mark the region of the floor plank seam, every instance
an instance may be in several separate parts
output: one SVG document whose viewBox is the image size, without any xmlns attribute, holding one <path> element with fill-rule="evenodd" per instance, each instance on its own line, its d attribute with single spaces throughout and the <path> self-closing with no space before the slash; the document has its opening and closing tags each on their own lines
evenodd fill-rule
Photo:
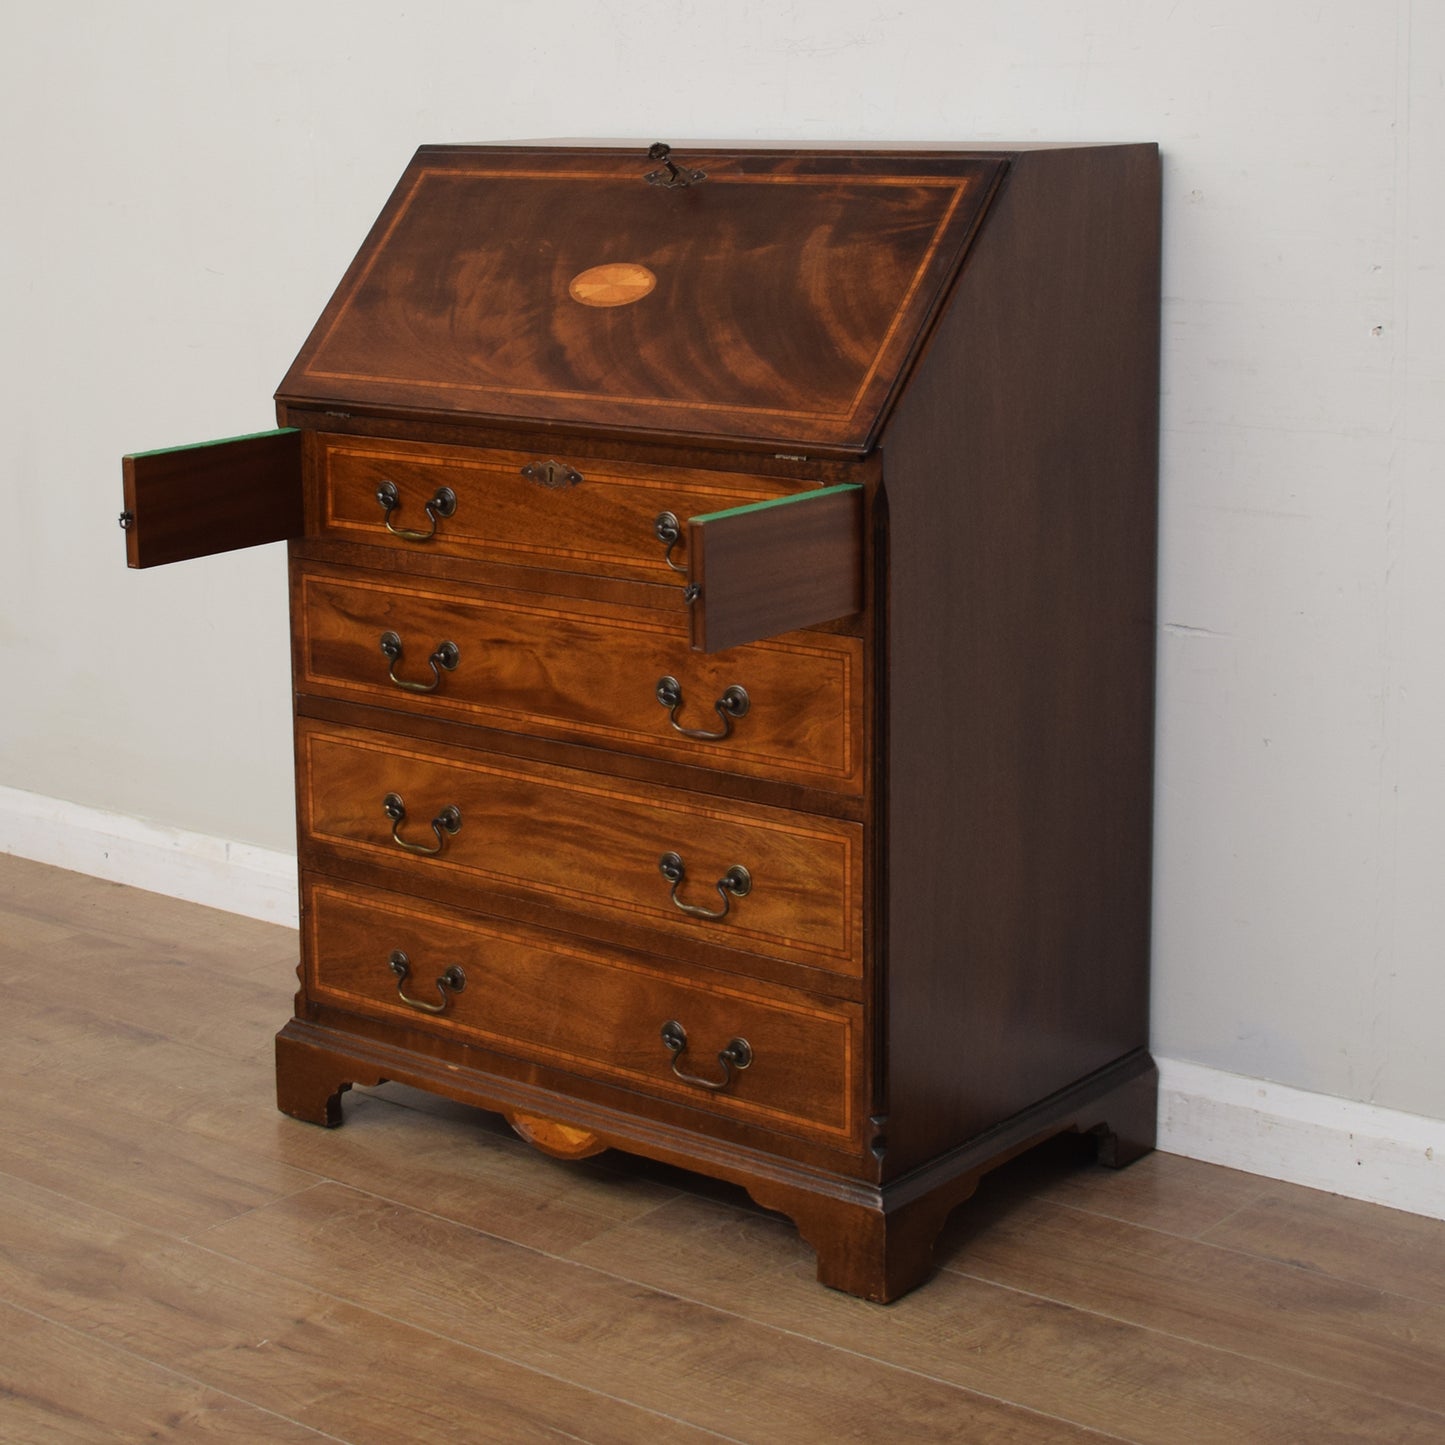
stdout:
<svg viewBox="0 0 1445 1445">
<path fill-rule="evenodd" d="M 155 1236 L 158 1242 L 176 1242 L 257 1273 L 301 1284 L 319 1297 L 431 1337 L 537 1377 L 693 1431 L 699 1431 L 731 1445 L 750 1445 L 745 1441 L 693 1423 L 654 1408 L 565 1378 L 556 1373 L 455 1337 L 319 1287 L 314 1282 L 263 1269 L 248 1260 L 227 1253 L 201 1241 L 161 1231 L 83 1200 L 75 1200 L 57 1190 L 0 1171 L 0 1179 L 11 1179 L 26 1186 L 101 1214 L 131 1229 L 140 1229 Z M 266 1408 L 204 1378 L 190 1375 L 113 1342 L 107 1335 L 84 1331 L 37 1311 L 12 1303 L 13 1308 L 162 1370 L 194 1384 L 243 1403 L 343 1445 L 354 1443 Z M 228 1219 L 207 1228 L 220 1227 Z"/>
<path fill-rule="evenodd" d="M 1216 1242 L 1205 1238 L 1211 1231 L 1225 1227 L 1229 1222 L 1248 1210 L 1257 1206 L 1269 1193 L 1268 1182 L 1257 1194 L 1192 1236 L 1187 1236 L 1203 1243 L 1213 1244 Z M 1264 1258 L 1264 1256 L 1253 1255 L 1248 1251 L 1239 1251 L 1255 1258 Z"/>
<path fill-rule="evenodd" d="M 169 1232 L 96 1203 L 87 1198 L 82 1198 L 0 1168 L 0 1181 L 8 1181 L 24 1189 L 33 1189 L 85 1210 L 92 1211 L 124 1226 L 128 1229 L 140 1229 L 155 1235 L 158 1239 L 181 1240 L 182 1236 L 174 1232 Z"/>
<path fill-rule="evenodd" d="M 319 1440 L 332 1442 L 336 1445 L 355 1445 L 352 1441 L 239 1395 L 233 1390 L 176 1368 L 119 1343 L 105 1335 L 88 1331 L 12 1300 L 6 1300 L 7 1306 L 20 1313 L 144 1365 L 176 1380 L 183 1381 L 271 1418 L 310 1432 Z"/>
<path fill-rule="evenodd" d="M 1041 1202 L 1132 1227 L 1148 1229 L 1166 1236 L 1185 1240 L 1200 1241 L 1211 1230 L 1221 1227 L 1240 1213 L 1256 1205 L 1268 1192 L 1268 1180 L 1265 1186 L 1243 1203 L 1229 1209 L 1223 1216 L 1192 1232 L 1180 1229 L 1168 1229 L 1161 1226 L 1144 1224 L 1124 1213 L 1114 1212 L 1106 1208 L 1040 1196 Z M 960 1213 L 968 1207 L 967 1202 L 960 1207 Z"/>
<path fill-rule="evenodd" d="M 1022 1414 L 1068 1426 L 1105 1440 L 1118 1442 L 1122 1445 L 1138 1445 L 1134 1437 L 1116 1434 L 1075 1419 L 969 1385 L 899 1363 L 851 1346 L 840 1345 L 821 1338 L 734 1311 L 724 1311 L 690 1295 L 674 1294 L 676 1298 L 830 1350 L 840 1355 L 858 1359 L 981 1400 L 986 1400 Z M 636 1286 L 652 1288 L 627 1276 L 601 1270 L 597 1272 Z M 887 1306 L 876 1306 L 882 1319 Z"/>
<path fill-rule="evenodd" d="M 296 1199 L 317 1189 L 338 1182 L 318 1176 L 301 1186 L 278 1193 L 261 1203 L 244 1207 L 229 1215 L 194 1227 L 188 1230 L 176 1229 L 168 1236 L 205 1249 L 200 1237 L 213 1229 L 231 1225 L 262 1212 L 274 1205 Z"/>
<path fill-rule="evenodd" d="M 341 1187 L 383 1203 L 527 1252 L 539 1258 L 634 1288 L 775 1334 L 870 1363 L 897 1375 L 922 1380 L 957 1394 L 1003 1407 L 1021 1414 L 1086 1431 L 1100 1439 L 1135 1445 L 1129 1437 L 1113 1434 L 1059 1415 L 872 1355 L 701 1300 L 693 1296 L 666 1289 L 470 1226 L 423 1208 L 391 1200 L 381 1195 L 348 1184 Z M 356 1308 L 547 1378 L 560 1381 L 689 1428 L 705 1428 L 633 1400 L 583 1386 L 504 1353 L 489 1350 L 445 1332 L 367 1305 L 309 1281 L 304 1281 L 320 1295 Z M 248 1262 L 213 1245 L 190 1241 L 198 1248 L 244 1266 Z M 735 1437 L 718 1435 L 720 1439 L 731 1440 Z"/>
<path fill-rule="evenodd" d="M 1364 1397 L 1377 1399 L 1442 1421 L 1441 1439 L 1445 1441 L 1445 1410 L 1383 1391 L 1341 1380 L 1333 1376 L 1232 1348 L 1174 1330 L 1144 1324 L 1137 1320 L 1105 1310 L 1084 1307 L 1063 1298 L 1012 1284 L 1008 1284 L 947 1265 L 950 1273 L 988 1286 L 1011 1291 L 1027 1298 L 1040 1300 L 1075 1312 L 1150 1333 L 1231 1358 L 1243 1360 L 1313 1382 L 1325 1383 L 1335 1388 L 1350 1391 Z"/>
<path fill-rule="evenodd" d="M 881 1368 L 925 1380 L 937 1386 L 1057 1422 L 1093 1431 L 1105 1439 L 1124 1441 L 1129 1437 L 1112 1435 L 1077 1421 L 970 1386 L 961 1384 L 854 1348 L 836 1345 L 805 1333 L 733 1310 L 722 1308 L 692 1295 L 674 1290 L 661 1290 L 629 1275 L 587 1264 L 494 1232 L 480 1229 L 446 1215 L 355 1185 L 333 1180 L 339 1186 L 376 1200 L 390 1207 L 404 1209 L 434 1220 L 446 1226 L 466 1229 L 484 1238 L 526 1251 L 546 1260 L 639 1288 L 644 1288 L 724 1317 L 731 1318 L 857 1358 L 866 1360 Z M 1002 1284 L 951 1265 L 943 1265 L 942 1271 L 978 1281 L 996 1288 L 1013 1290 L 1022 1295 L 1047 1301 L 1080 1314 L 1108 1320 L 1232 1358 L 1245 1359 L 1267 1367 L 1280 1369 L 1303 1379 L 1324 1380 L 1357 1393 L 1444 1418 L 1445 1413 L 1411 1400 L 1352 1384 L 1342 1384 L 1325 1375 L 1251 1355 L 1187 1335 L 1147 1325 L 1100 1310 L 1089 1309 L 1045 1294 Z M 1248 1259 L 1289 1268 L 1299 1268 L 1273 1259 L 1266 1259 L 1232 1247 L 1201 1240 L 1194 1236 L 1120 1220 L 1120 1222 L 1162 1237 L 1200 1243 Z M 709 1200 L 711 1204 L 742 1217 L 755 1217 L 755 1210 L 724 1200 Z M 1049 1201 L 1054 1207 L 1084 1214 L 1094 1213 L 1076 1206 Z M 1373 1291 L 1387 1298 L 1405 1298 L 1383 1291 Z M 1371 1289 L 1347 1280 L 1339 1280 L 1344 1284 L 1363 1289 Z M 654 1209 L 664 1208 L 669 1201 L 662 1201 Z M 637 1217 L 641 1219 L 655 1211 L 651 1209 Z M 256 1207 L 263 1210 L 268 1206 L 262 1205 Z M 628 1221 L 630 1227 L 638 1221 Z M 1323 1277 L 1337 1279 L 1333 1275 Z"/>
<path fill-rule="evenodd" d="M 699 1430 L 731 1445 L 748 1445 L 747 1441 L 740 1440 L 622 1396 L 568 1379 L 560 1374 L 499 1351 L 490 1349 L 409 1318 L 381 1309 L 327 1288 L 311 1279 L 263 1269 L 249 1260 L 197 1239 L 184 1241 L 191 1247 L 234 1265 L 303 1286 L 319 1297 L 431 1337 L 487 1359 L 494 1360 L 532 1375 L 628 1408 L 691 1430 Z M 398 1206 L 457 1227 L 456 1222 L 408 1205 Z M 560 1258 L 511 1241 L 499 1241 L 550 1259 Z M 498 1238 L 478 1229 L 473 1232 L 494 1239 Z M 388 1204 L 393 1202 L 376 1195 L 367 1195 Z M 231 1222 L 227 1219 L 209 1228 L 218 1228 Z M 349 1190 L 354 1186 L 341 1185 Z M 666 1291 L 655 1291 L 666 1296 Z M 356 1193 L 367 1193 L 358 1189 Z"/>
<path fill-rule="evenodd" d="M 1384 1301 L 1399 1300 L 1441 1312 L 1445 1319 L 1445 1305 L 1441 1301 L 1405 1294 L 1397 1290 L 1384 1288 L 1296 1261 L 1258 1253 L 1233 1245 L 1206 1238 L 1201 1235 L 1187 1235 L 1124 1219 L 1119 1221 L 1130 1228 L 1169 1239 L 1179 1240 L 1268 1267 L 1284 1269 L 1314 1280 L 1326 1280 L 1345 1287 L 1369 1293 Z M 1087 1215 L 1093 1213 L 1073 1205 L 1056 1201 L 1043 1201 L 1051 1207 Z M 968 1274 L 951 1263 L 939 1267 L 944 1270 Z M 1217 1224 L 1208 1228 L 1221 1227 Z"/>
<path fill-rule="evenodd" d="M 848 1346 L 837 1344 L 806 1332 L 717 1305 L 693 1295 L 670 1289 L 665 1290 L 629 1275 L 533 1249 L 540 1256 L 637 1289 L 643 1289 L 729 1319 L 828 1350 L 838 1355 L 864 1361 L 898 1375 L 915 1378 L 967 1397 L 996 1404 L 1020 1413 L 1089 1432 L 1099 1438 L 1134 1445 L 1130 1437 L 1117 1435 L 1063 1416 L 918 1369 Z M 873 1306 L 879 1313 L 880 1321 L 886 1319 L 886 1306 Z"/>
<path fill-rule="evenodd" d="M 864 1352 L 832 1344 L 801 1332 L 753 1318 L 736 1311 L 724 1310 L 691 1296 L 673 1291 L 662 1290 L 626 1275 L 584 1264 L 487 1231 L 477 1229 L 432 1211 L 417 1209 L 416 1213 L 432 1218 L 445 1225 L 467 1229 L 481 1236 L 534 1254 L 540 1257 L 578 1269 L 585 1269 L 594 1274 L 615 1280 L 633 1287 L 646 1289 L 722 1316 L 735 1318 L 758 1327 L 778 1332 L 839 1353 L 867 1360 L 883 1368 L 905 1375 L 912 1375 L 951 1390 L 1031 1415 L 1091 1431 L 1101 1438 L 1127 1442 L 1130 1437 L 1109 1434 L 1091 1426 L 996 1395 L 903 1366 Z M 1082 1315 L 1090 1315 L 1132 1328 L 1144 1330 L 1228 1357 L 1247 1360 L 1286 1372 L 1302 1379 L 1314 1381 L 1322 1380 L 1364 1396 L 1371 1396 L 1435 1418 L 1445 1419 L 1445 1413 L 1414 1401 L 1379 1391 L 1372 1391 L 1362 1386 L 1346 1385 L 1311 1371 L 1272 1361 L 1174 1331 L 1158 1329 L 1106 1311 L 1085 1308 L 1069 1301 L 1039 1291 L 1023 1289 L 1012 1285 L 1006 1285 L 952 1265 L 947 1265 L 942 1268 L 949 1273 L 981 1283 L 994 1288 L 1009 1290 L 1026 1297 L 1039 1299 Z M 560 1376 L 499 1352 L 488 1350 L 429 1327 L 358 1302 L 328 1290 L 322 1290 L 309 1281 L 301 1281 L 319 1295 L 409 1328 L 413 1328 L 462 1348 L 565 1385 L 571 1385 L 615 1402 L 690 1428 L 703 1428 L 630 1400 L 576 1384 Z M 130 1228 L 141 1228 L 160 1237 L 175 1238 L 144 1224 L 84 1200 L 74 1199 L 62 1191 L 28 1181 L 19 1176 L 0 1171 L 0 1177 L 9 1178 L 40 1191 L 96 1211 Z M 244 1259 L 229 1254 L 198 1238 L 188 1238 L 185 1242 L 191 1247 L 217 1256 L 251 1269 L 259 1268 Z M 340 1181 L 322 1181 L 365 1195 L 391 1207 L 412 1210 L 413 1206 L 370 1191 L 361 1190 Z M 749 1214 L 751 1211 L 719 1201 L 719 1206 L 740 1214 Z M 230 1221 L 218 1221 L 206 1229 L 217 1228 Z M 299 1192 L 304 1193 L 319 1186 L 314 1184 Z M 202 1380 L 197 1380 L 208 1388 L 217 1388 Z M 734 1437 L 718 1435 L 719 1439 L 730 1440 Z M 1165 1231 L 1152 1231 L 1170 1236 Z M 1232 1250 L 1237 1255 L 1245 1252 Z M 1246 1254 L 1246 1258 L 1257 1258 Z M 1445 1428 L 1441 1436 L 1445 1439 Z"/>
<path fill-rule="evenodd" d="M 1067 1426 L 1103 1440 L 1118 1442 L 1122 1445 L 1139 1445 L 1135 1437 L 1116 1434 L 1078 1420 L 919 1369 L 899 1363 L 851 1346 L 841 1345 L 804 1332 L 735 1311 L 726 1310 L 690 1295 L 669 1291 L 670 1297 L 830 1350 L 839 1355 L 861 1360 L 908 1377 L 916 1378 L 972 1398 L 993 1403 L 1020 1414 Z M 627 1276 L 589 1266 L 597 1273 L 637 1287 L 652 1289 L 656 1287 Z M 872 1306 L 880 1311 L 880 1319 L 886 1319 L 887 1306 Z"/>
<path fill-rule="evenodd" d="M 0 1160 L 0 1179 L 14 1189 L 11 1324 L 19 1345 L 11 1407 L 105 1433 L 110 1401 L 150 1427 L 294 1432 L 324 1445 L 374 1439 L 394 1341 L 402 1339 L 456 1382 L 486 1381 L 496 1414 L 447 1413 L 448 1440 L 487 1426 L 580 1445 L 683 1434 L 738 1445 L 790 1440 L 949 1438 L 1084 1438 L 1119 1444 L 1236 1438 L 1445 1441 L 1445 1281 L 1431 1267 L 1445 1236 L 1406 1228 L 1393 1214 L 1168 1154 L 1119 1175 L 1062 1150 L 1007 1169 L 954 1218 L 918 1311 L 865 1306 L 812 1285 L 812 1256 L 788 1220 L 713 1182 L 614 1152 L 582 1166 L 543 1159 L 491 1114 L 438 1103 L 403 1086 L 354 1089 L 346 1100 L 348 1128 L 330 1132 L 278 1116 L 265 1081 L 273 1031 L 294 993 L 295 930 L 230 933 L 181 904 L 165 912 L 125 900 L 134 891 L 113 884 L 90 906 L 77 885 L 28 887 L 0 909 L 14 929 L 0 956 L 15 985 L 8 1023 L 13 1153 Z M 330 1432 L 293 1417 L 327 1399 L 325 1366 L 256 1346 L 303 1315 L 329 1320 L 330 1338 L 364 1350 L 379 1368 L 354 1372 L 359 1408 L 318 1413 Z M 188 1310 L 195 1340 L 159 1323 L 132 1326 L 152 1287 L 226 1278 L 252 1306 Z M 89 958 L 93 1011 L 59 1004 L 35 981 L 71 953 Z M 333 1221 L 373 1229 L 354 1250 L 325 1243 Z M 52 1262 L 47 1214 L 65 1214 L 60 1262 Z M 454 1251 L 457 1273 L 428 1261 L 438 1244 Z M 396 1156 L 423 1120 L 421 1154 Z M 1079 1394 L 1079 1370 L 1105 1394 Z M 829 1407 L 809 1397 L 825 1385 L 837 1395 Z M 69 1394 L 84 1369 L 96 1388 Z"/>
</svg>

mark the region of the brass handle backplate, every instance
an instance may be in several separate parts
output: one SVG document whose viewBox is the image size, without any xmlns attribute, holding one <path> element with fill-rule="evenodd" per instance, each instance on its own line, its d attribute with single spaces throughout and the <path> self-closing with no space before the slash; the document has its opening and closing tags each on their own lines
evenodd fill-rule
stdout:
<svg viewBox="0 0 1445 1445">
<path fill-rule="evenodd" d="M 392 821 L 392 840 L 400 847 L 410 852 L 431 856 L 441 853 L 447 838 L 458 834 L 462 821 L 460 810 L 454 806 L 446 806 L 430 823 L 437 840 L 435 846 L 407 841 L 400 836 L 399 830 L 406 817 L 405 801 L 395 792 L 386 795 L 383 801 L 384 812 Z"/>
<path fill-rule="evenodd" d="M 417 543 L 429 541 L 436 534 L 438 519 L 451 517 L 456 512 L 457 500 L 455 493 L 448 487 L 440 487 L 426 504 L 424 509 L 430 521 L 430 529 L 424 531 L 392 526 L 391 516 L 400 507 L 400 496 L 396 483 L 386 479 L 378 487 L 375 493 L 376 500 L 383 510 L 386 529 L 393 535 L 405 541 Z"/>
<path fill-rule="evenodd" d="M 403 652 L 403 644 L 398 634 L 388 630 L 380 637 L 380 649 L 389 661 L 389 680 L 403 690 L 421 693 L 435 692 L 440 686 L 442 669 L 450 671 L 457 667 L 459 660 L 459 649 L 452 641 L 441 641 L 427 659 L 432 671 L 432 680 L 428 682 L 409 681 L 396 676 L 395 667 Z"/>
<path fill-rule="evenodd" d="M 676 1020 L 668 1020 L 661 1027 L 662 1041 L 672 1056 L 671 1068 L 674 1075 L 684 1082 L 714 1092 L 725 1090 L 735 1079 L 735 1071 L 745 1070 L 753 1060 L 753 1049 L 745 1038 L 735 1036 L 716 1056 L 724 1074 L 719 1081 L 683 1071 L 679 1065 L 687 1046 L 687 1036 L 684 1027 Z"/>
<path fill-rule="evenodd" d="M 709 920 L 719 920 L 728 915 L 732 899 L 745 897 L 752 889 L 752 880 L 749 871 L 741 865 L 731 866 L 715 886 L 723 904 L 721 910 L 710 910 L 697 905 L 685 903 L 678 896 L 678 891 L 685 879 L 685 865 L 680 855 L 670 851 L 661 856 L 658 869 L 671 884 L 671 900 L 678 909 L 689 916 Z"/>
<path fill-rule="evenodd" d="M 405 992 L 404 985 L 410 973 L 410 961 L 406 953 L 396 949 L 390 955 L 388 965 L 397 978 L 397 993 L 402 1002 L 412 1009 L 432 1014 L 439 1014 L 446 1011 L 455 995 L 462 991 L 466 982 L 464 971 L 458 966 L 449 967 L 434 981 L 440 1001 L 432 1002 L 410 996 Z"/>
<path fill-rule="evenodd" d="M 745 689 L 737 685 L 729 686 L 713 704 L 722 724 L 720 732 L 685 727 L 678 722 L 677 715 L 683 704 L 681 685 L 675 677 L 665 676 L 657 682 L 655 690 L 656 701 L 669 710 L 668 720 L 673 729 L 685 737 L 701 740 L 723 740 L 732 734 L 734 720 L 744 717 L 750 709 L 750 699 Z"/>
</svg>

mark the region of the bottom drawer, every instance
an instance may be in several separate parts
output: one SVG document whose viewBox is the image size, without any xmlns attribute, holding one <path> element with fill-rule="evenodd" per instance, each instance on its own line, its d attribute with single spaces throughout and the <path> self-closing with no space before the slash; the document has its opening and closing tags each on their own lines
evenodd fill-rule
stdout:
<svg viewBox="0 0 1445 1445">
<path fill-rule="evenodd" d="M 305 885 L 305 988 L 311 1001 L 435 1032 L 528 1061 L 624 1085 L 777 1130 L 852 1139 L 861 1042 L 861 1008 L 778 990 L 765 994 L 732 978 L 684 979 L 646 957 L 478 917 L 464 917 L 393 895 L 311 878 Z"/>
</svg>

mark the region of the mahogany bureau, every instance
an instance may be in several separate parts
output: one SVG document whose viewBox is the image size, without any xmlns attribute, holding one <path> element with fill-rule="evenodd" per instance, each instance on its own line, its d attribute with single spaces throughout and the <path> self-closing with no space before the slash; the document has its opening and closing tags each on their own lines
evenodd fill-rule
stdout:
<svg viewBox="0 0 1445 1445">
<path fill-rule="evenodd" d="M 279 1107 L 296 1118 L 336 1125 L 345 1089 L 394 1079 L 501 1113 L 536 1147 L 569 1158 L 615 1147 L 734 1181 L 796 1222 L 827 1285 L 889 1301 L 924 1279 L 941 1222 L 987 1170 L 1061 1130 L 1096 1133 L 1105 1163 L 1121 1164 L 1153 1147 L 1156 1079 L 1147 1044 L 1157 445 L 1159 162 L 1153 145 L 883 152 L 511 146 L 419 150 L 277 393 L 278 432 L 125 459 L 129 564 L 150 566 L 282 538 L 290 542 L 302 953 L 294 1015 L 276 1038 Z"/>
</svg>

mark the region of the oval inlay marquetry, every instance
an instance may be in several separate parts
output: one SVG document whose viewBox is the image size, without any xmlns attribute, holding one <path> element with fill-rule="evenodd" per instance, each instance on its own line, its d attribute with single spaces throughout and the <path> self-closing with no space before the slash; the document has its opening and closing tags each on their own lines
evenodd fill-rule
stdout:
<svg viewBox="0 0 1445 1445">
<path fill-rule="evenodd" d="M 520 1137 L 539 1151 L 556 1158 L 567 1160 L 579 1160 L 594 1156 L 608 1148 L 608 1144 L 589 1130 L 514 1109 L 503 1116 Z"/>
<path fill-rule="evenodd" d="M 574 276 L 569 285 L 569 293 L 573 299 L 584 305 L 601 308 L 616 307 L 631 304 L 642 299 L 654 289 L 657 279 L 655 274 L 645 266 L 633 263 L 609 263 L 587 269 Z"/>
</svg>

